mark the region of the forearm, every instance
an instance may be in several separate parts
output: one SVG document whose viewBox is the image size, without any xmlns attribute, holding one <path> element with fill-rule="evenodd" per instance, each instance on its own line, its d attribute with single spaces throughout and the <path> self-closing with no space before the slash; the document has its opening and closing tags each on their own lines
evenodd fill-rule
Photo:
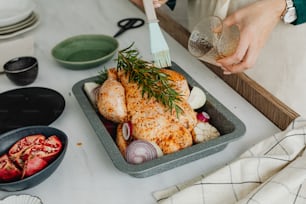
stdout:
<svg viewBox="0 0 306 204">
<path fill-rule="evenodd" d="M 304 0 L 294 0 L 294 4 L 296 9 L 297 15 L 297 19 L 293 24 L 297 25 L 300 24 L 305 23 L 306 21 L 306 1 Z"/>
</svg>

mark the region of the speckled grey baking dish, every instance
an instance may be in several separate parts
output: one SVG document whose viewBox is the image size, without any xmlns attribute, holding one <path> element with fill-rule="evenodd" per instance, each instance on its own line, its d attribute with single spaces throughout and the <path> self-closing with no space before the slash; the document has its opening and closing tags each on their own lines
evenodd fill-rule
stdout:
<svg viewBox="0 0 306 204">
<path fill-rule="evenodd" d="M 72 91 L 93 128 L 107 152 L 113 163 L 119 170 L 135 177 L 142 178 L 154 175 L 162 172 L 202 158 L 220 151 L 226 147 L 228 143 L 233 141 L 244 135 L 245 131 L 245 126 L 242 121 L 217 100 L 183 70 L 176 64 L 173 61 L 171 69 L 175 70 L 184 75 L 188 81 L 191 87 L 196 86 L 200 88 L 205 92 L 207 99 L 205 106 L 203 107 L 203 111 L 207 112 L 211 118 L 210 123 L 216 127 L 222 135 L 217 138 L 204 143 L 197 144 L 177 152 L 160 157 L 159 158 L 136 165 L 127 163 L 117 147 L 114 138 L 115 138 L 114 134 L 109 132 L 106 128 L 105 120 L 92 105 L 83 88 L 85 82 L 94 82 L 98 76 L 85 79 L 78 82 L 73 86 Z M 108 129 L 115 129 L 115 127 L 111 127 L 107 123 Z"/>
</svg>

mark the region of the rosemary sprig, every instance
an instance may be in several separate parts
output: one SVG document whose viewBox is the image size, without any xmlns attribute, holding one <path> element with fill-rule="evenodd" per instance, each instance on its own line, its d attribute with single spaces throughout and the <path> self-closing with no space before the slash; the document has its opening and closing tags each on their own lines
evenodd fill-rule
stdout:
<svg viewBox="0 0 306 204">
<path fill-rule="evenodd" d="M 180 94 L 176 92 L 171 83 L 169 83 L 171 80 L 168 74 L 164 73 L 158 68 L 153 65 L 149 62 L 143 60 L 139 57 L 139 53 L 136 49 L 132 49 L 133 44 L 128 47 L 118 52 L 117 65 L 117 70 L 123 69 L 130 79 L 127 79 L 131 82 L 137 83 L 141 89 L 142 97 L 147 96 L 149 99 L 153 97 L 159 102 L 164 105 L 167 109 L 171 111 L 174 109 L 176 112 L 177 118 L 180 113 L 183 112 L 182 108 L 176 103 L 181 101 Z"/>
<path fill-rule="evenodd" d="M 104 69 L 100 71 L 98 76 L 96 80 L 95 79 L 95 83 L 99 84 L 103 84 L 104 82 L 107 78 L 108 76 L 107 71 L 104 67 Z"/>
</svg>

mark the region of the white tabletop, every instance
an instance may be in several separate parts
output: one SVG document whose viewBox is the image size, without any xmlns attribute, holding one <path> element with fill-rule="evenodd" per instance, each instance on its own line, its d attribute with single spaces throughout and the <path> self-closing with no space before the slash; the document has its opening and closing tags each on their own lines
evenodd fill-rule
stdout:
<svg viewBox="0 0 306 204">
<path fill-rule="evenodd" d="M 63 68 L 52 59 L 50 51 L 57 43 L 69 37 L 81 34 L 102 34 L 113 35 L 119 30 L 116 24 L 121 18 L 132 17 L 140 17 L 145 19 L 144 14 L 127 0 L 68 0 L 42 1 L 36 0 L 37 8 L 41 22 L 37 28 L 29 32 L 16 37 L 16 39 L 26 36 L 32 36 L 34 40 L 34 54 L 39 60 L 39 74 L 37 80 L 29 86 L 35 86 L 48 87 L 56 90 L 62 94 L 67 102 L 63 115 L 50 125 L 65 132 L 69 138 L 69 144 L 67 152 L 63 161 L 57 170 L 44 182 L 33 188 L 17 192 L 6 192 L 0 191 L 0 199 L 9 195 L 23 193 L 38 196 L 43 200 L 44 204 L 58 204 L 77 203 L 90 204 L 105 203 L 124 204 L 128 203 L 139 204 L 146 204 L 155 203 L 151 193 L 156 190 L 162 189 L 190 179 L 202 173 L 208 173 L 222 166 L 232 160 L 253 144 L 279 130 L 278 128 L 201 63 L 191 56 L 187 51 L 168 35 L 164 33 L 170 48 L 172 60 L 185 70 L 209 92 L 246 124 L 246 132 L 244 136 L 228 145 L 223 151 L 190 163 L 147 178 L 134 178 L 116 169 L 99 140 L 80 107 L 72 92 L 72 85 L 81 80 L 96 75 L 105 67 L 112 67 L 116 65 L 115 61 L 110 61 L 103 65 L 93 69 L 76 71 Z M 146 23 L 143 27 L 129 31 L 118 37 L 120 48 L 125 48 L 134 42 L 144 59 L 151 60 L 148 25 Z M 5 76 L 1 76 L 0 83 L 0 92 L 16 88 Z M 1 43 L 11 39 L 0 41 Z"/>
</svg>

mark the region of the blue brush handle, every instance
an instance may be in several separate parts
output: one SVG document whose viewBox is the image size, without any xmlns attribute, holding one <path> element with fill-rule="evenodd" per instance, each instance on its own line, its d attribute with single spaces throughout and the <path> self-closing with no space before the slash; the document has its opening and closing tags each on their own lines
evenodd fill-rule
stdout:
<svg viewBox="0 0 306 204">
<path fill-rule="evenodd" d="M 153 1 L 151 0 L 143 0 L 145 12 L 147 17 L 148 22 L 151 23 L 158 22 L 158 21 L 155 10 L 153 3 Z"/>
</svg>

